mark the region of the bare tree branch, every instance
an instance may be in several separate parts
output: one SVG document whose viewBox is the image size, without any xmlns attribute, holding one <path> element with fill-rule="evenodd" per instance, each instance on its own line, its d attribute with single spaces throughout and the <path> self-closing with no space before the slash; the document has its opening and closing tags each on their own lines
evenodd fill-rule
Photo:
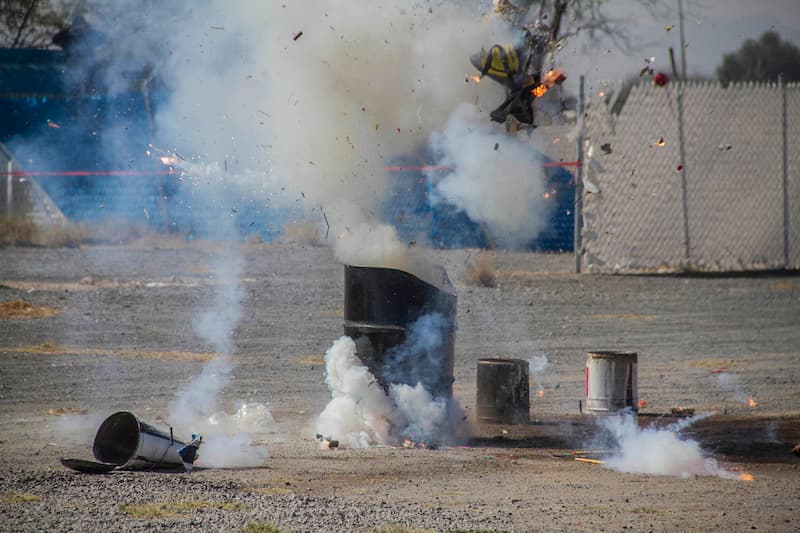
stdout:
<svg viewBox="0 0 800 533">
<path fill-rule="evenodd" d="M 28 5 L 18 29 L 17 34 L 11 45 L 11 48 L 17 48 L 21 40 L 22 35 L 31 18 L 31 16 L 35 11 L 39 0 L 31 0 Z"/>
</svg>

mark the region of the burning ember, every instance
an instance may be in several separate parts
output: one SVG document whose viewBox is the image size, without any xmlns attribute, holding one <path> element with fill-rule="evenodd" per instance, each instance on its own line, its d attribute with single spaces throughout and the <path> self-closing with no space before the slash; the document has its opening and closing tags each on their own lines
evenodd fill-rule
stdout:
<svg viewBox="0 0 800 533">
<path fill-rule="evenodd" d="M 742 481 L 753 481 L 754 477 L 752 474 L 745 473 L 741 473 L 743 474 L 740 474 L 738 479 Z"/>
<path fill-rule="evenodd" d="M 535 87 L 532 91 L 535 97 L 540 97 L 546 93 L 551 88 L 555 85 L 561 83 L 567 79 L 562 70 L 558 69 L 553 69 L 546 72 L 542 80 L 542 83 Z"/>
<path fill-rule="evenodd" d="M 539 398 L 543 398 L 544 394 L 544 390 L 539 390 L 537 394 L 537 395 Z"/>
<path fill-rule="evenodd" d="M 758 403 L 752 398 L 749 398 L 748 401 L 748 405 L 750 408 L 754 408 L 757 407 Z"/>
<path fill-rule="evenodd" d="M 532 90 L 532 94 L 533 93 L 535 97 L 540 97 L 546 93 L 548 89 L 544 84 L 540 84 Z"/>
<path fill-rule="evenodd" d="M 427 447 L 425 443 L 423 442 L 415 442 L 409 439 L 405 439 L 402 444 L 403 449 L 404 448 L 413 449 L 415 448 L 420 449 L 426 449 Z"/>
<path fill-rule="evenodd" d="M 658 147 L 662 147 L 666 144 L 662 136 L 656 143 L 656 144 Z"/>
</svg>

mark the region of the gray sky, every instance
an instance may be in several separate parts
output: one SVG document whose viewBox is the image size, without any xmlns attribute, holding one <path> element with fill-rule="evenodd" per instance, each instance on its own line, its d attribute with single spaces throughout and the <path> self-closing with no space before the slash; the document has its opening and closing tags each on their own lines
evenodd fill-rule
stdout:
<svg viewBox="0 0 800 533">
<path fill-rule="evenodd" d="M 773 30 L 800 47 L 800 0 L 684 0 L 684 24 L 688 76 L 699 75 L 714 77 L 715 68 L 721 63 L 723 54 L 737 50 L 746 38 L 757 39 L 764 31 Z M 586 75 L 588 89 L 598 90 L 602 81 L 616 82 L 638 73 L 645 66 L 644 57 L 656 57 L 654 69 L 671 73 L 668 50 L 671 45 L 675 50 L 677 63 L 680 70 L 678 18 L 678 0 L 662 0 L 661 13 L 655 17 L 633 0 L 609 0 L 606 11 L 612 16 L 626 19 L 629 23 L 633 51 L 625 53 L 606 40 L 597 46 L 587 46 L 587 40 L 582 37 L 572 39 L 556 61 L 568 68 L 568 88 L 576 92 L 578 76 Z M 674 27 L 669 33 L 665 28 L 668 24 Z"/>
</svg>

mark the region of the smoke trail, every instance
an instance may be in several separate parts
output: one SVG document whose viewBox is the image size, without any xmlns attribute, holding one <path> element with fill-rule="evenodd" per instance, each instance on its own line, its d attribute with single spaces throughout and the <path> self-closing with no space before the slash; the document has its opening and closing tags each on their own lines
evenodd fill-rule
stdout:
<svg viewBox="0 0 800 533">
<path fill-rule="evenodd" d="M 736 374 L 732 374 L 727 372 L 716 372 L 711 375 L 710 379 L 712 383 L 728 396 L 732 397 L 736 401 L 756 408 L 757 404 L 753 398 L 745 392 L 740 383 L 739 378 Z"/>
<path fill-rule="evenodd" d="M 545 373 L 549 363 L 547 356 L 543 353 L 528 357 L 529 373 L 530 379 L 536 388 L 538 397 L 542 397 L 544 394 L 544 389 L 540 379 Z"/>
<path fill-rule="evenodd" d="M 441 154 L 438 164 L 455 169 L 436 184 L 437 199 L 454 204 L 465 211 L 473 220 L 486 223 L 494 239 L 501 244 L 508 246 L 520 246 L 537 237 L 547 223 L 550 205 L 543 198 L 546 182 L 540 154 L 533 144 L 503 133 L 475 106 L 463 103 L 450 117 L 444 130 L 431 135 L 431 143 L 435 153 Z M 431 174 L 428 179 L 437 180 Z"/>
<path fill-rule="evenodd" d="M 430 313 L 421 317 L 411 324 L 405 341 L 401 345 L 391 348 L 385 355 L 383 365 L 382 380 L 387 383 L 399 383 L 414 386 L 418 383 L 424 384 L 428 389 L 433 390 L 437 387 L 441 376 L 449 375 L 448 363 L 442 355 L 445 340 L 442 335 L 444 331 L 452 326 L 447 318 L 440 313 Z"/>
<path fill-rule="evenodd" d="M 712 415 L 706 414 L 689 418 L 664 428 L 639 428 L 635 414 L 625 413 L 618 416 L 601 417 L 598 422 L 608 433 L 607 441 L 599 443 L 600 448 L 605 445 L 616 448 L 615 454 L 604 462 L 606 467 L 622 472 L 684 477 L 699 475 L 735 479 L 741 476 L 723 469 L 716 460 L 704 453 L 697 441 L 680 435 L 681 431 L 690 425 Z"/>
</svg>

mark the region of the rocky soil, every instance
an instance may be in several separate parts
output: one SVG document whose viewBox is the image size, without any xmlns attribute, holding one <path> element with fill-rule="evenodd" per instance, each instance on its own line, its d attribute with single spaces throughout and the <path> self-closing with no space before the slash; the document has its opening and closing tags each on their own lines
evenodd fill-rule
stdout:
<svg viewBox="0 0 800 533">
<path fill-rule="evenodd" d="M 794 275 L 713 276 L 608 276 L 571 274 L 572 256 L 498 252 L 492 256 L 494 287 L 472 281 L 466 266 L 477 252 L 466 250 L 432 252 L 433 259 L 446 267 L 459 293 L 454 395 L 467 414 L 470 437 L 459 445 L 430 449 L 392 447 L 322 450 L 314 437 L 313 420 L 330 398 L 323 380 L 322 355 L 342 332 L 343 270 L 327 248 L 277 245 L 228 248 L 207 244 L 162 247 L 0 248 L 0 302 L 22 301 L 58 312 L 0 318 L 0 531 L 214 530 L 239 531 L 481 531 L 796 531 L 800 505 L 800 459 L 789 452 L 800 439 L 800 278 Z M 200 372 L 214 350 L 197 335 L 193 323 L 226 281 L 215 270 L 217 256 L 244 253 L 242 316 L 233 335 L 235 374 L 220 400 L 230 408 L 243 401 L 267 403 L 276 421 L 265 465 L 248 469 L 198 469 L 192 472 L 118 471 L 101 476 L 76 473 L 59 464 L 62 457 L 92 459 L 91 442 L 99 421 L 116 410 L 128 410 L 155 424 L 179 389 Z M 592 417 L 579 412 L 587 350 L 631 350 L 639 353 L 640 426 L 672 423 L 671 408 L 681 406 L 712 414 L 683 431 L 727 471 L 754 475 L 752 481 L 706 476 L 684 478 L 618 472 L 597 464 L 573 461 L 571 451 L 591 446 L 601 430 Z M 479 424 L 474 421 L 476 360 L 486 357 L 527 358 L 546 355 L 548 366 L 532 383 L 530 424 L 511 426 Z M 719 374 L 733 376 L 721 384 Z"/>
</svg>

